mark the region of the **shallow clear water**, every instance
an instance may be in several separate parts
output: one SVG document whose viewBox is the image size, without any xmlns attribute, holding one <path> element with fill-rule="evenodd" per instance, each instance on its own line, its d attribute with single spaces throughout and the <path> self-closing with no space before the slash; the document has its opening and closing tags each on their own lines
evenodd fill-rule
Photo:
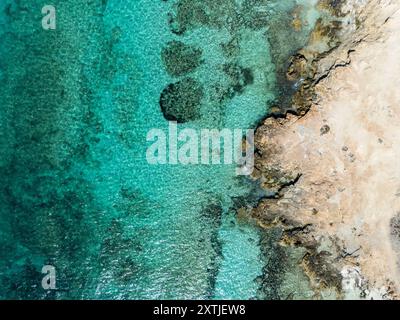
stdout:
<svg viewBox="0 0 400 320">
<path fill-rule="evenodd" d="M 197 117 L 179 125 L 179 130 L 186 128 L 254 128 L 277 97 L 275 61 L 292 53 L 304 44 L 318 14 L 313 7 L 315 1 L 198 1 L 181 1 L 188 12 L 177 12 L 176 1 L 135 0 L 131 1 L 94 1 L 84 4 L 80 1 L 54 1 L 57 9 L 57 29 L 49 32 L 41 29 L 41 7 L 28 1 L 4 1 L 0 7 L 0 167 L 2 191 L 0 197 L 1 298 L 16 298 L 187 299 L 200 298 L 233 299 L 266 298 L 260 287 L 260 278 L 265 275 L 266 258 L 260 245 L 262 232 L 252 221 L 236 219 L 236 208 L 253 205 L 265 193 L 247 179 L 236 176 L 234 165 L 149 165 L 146 160 L 146 135 L 153 127 L 168 131 L 168 123 L 160 109 L 160 95 L 167 86 L 191 77 L 203 90 Z M 173 39 L 201 51 L 201 62 L 189 71 L 178 74 L 170 74 L 161 53 Z M 309 27 L 296 34 L 286 25 L 294 5 L 304 3 L 303 12 Z M 58 290 L 47 292 L 40 288 L 41 269 L 46 263 L 56 266 Z"/>
</svg>

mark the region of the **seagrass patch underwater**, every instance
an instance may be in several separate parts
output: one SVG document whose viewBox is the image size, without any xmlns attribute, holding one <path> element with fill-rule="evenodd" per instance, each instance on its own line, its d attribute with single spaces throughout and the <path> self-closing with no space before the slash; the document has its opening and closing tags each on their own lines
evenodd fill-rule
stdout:
<svg viewBox="0 0 400 320">
<path fill-rule="evenodd" d="M 302 298 L 312 296 L 307 280 L 297 265 L 301 250 L 276 246 L 280 230 L 263 231 L 250 218 L 240 216 L 241 209 L 254 205 L 267 193 L 248 177 L 236 175 L 237 164 L 150 164 L 146 158 L 148 133 L 155 128 L 167 131 L 172 120 L 181 130 L 224 129 L 254 129 L 281 93 L 277 76 L 290 56 L 305 44 L 317 18 L 316 1 L 244 0 L 93 0 L 53 0 L 49 11 L 42 8 L 50 3 L 22 0 L 2 0 L 0 7 L 0 299 L 284 299 L 293 288 L 300 288 Z M 55 288 L 42 286 L 43 266 L 53 266 L 55 271 Z M 293 10 L 300 5 L 305 27 L 298 31 L 290 25 Z M 42 20 L 52 9 L 56 24 L 43 27 Z"/>
</svg>

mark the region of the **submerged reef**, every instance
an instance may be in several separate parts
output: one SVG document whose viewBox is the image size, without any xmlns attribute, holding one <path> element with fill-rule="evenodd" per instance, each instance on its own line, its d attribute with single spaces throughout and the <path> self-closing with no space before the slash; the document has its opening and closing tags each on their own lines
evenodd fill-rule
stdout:
<svg viewBox="0 0 400 320">
<path fill-rule="evenodd" d="M 203 89 L 199 83 L 193 78 L 186 78 L 181 81 L 169 85 L 162 93 L 160 99 L 160 106 L 166 120 L 171 121 L 177 121 L 179 124 L 198 119 L 200 115 L 200 108 L 203 95 Z"/>
<path fill-rule="evenodd" d="M 255 76 L 262 72 L 267 73 L 268 46 L 267 30 L 270 24 L 269 20 L 273 13 L 268 6 L 273 5 L 268 1 L 260 1 L 246 0 L 241 3 L 231 0 L 201 0 L 177 0 L 172 3 L 169 15 L 170 32 L 181 38 L 170 42 L 162 49 L 161 56 L 166 71 L 170 76 L 180 79 L 176 82 L 169 84 L 161 94 L 160 106 L 166 120 L 174 119 L 184 122 L 198 120 L 203 113 L 215 119 L 220 125 L 223 121 L 226 105 L 237 96 L 243 94 L 249 86 L 263 86 L 265 92 L 274 90 L 273 75 Z M 190 79 L 196 80 L 195 90 L 201 86 L 203 91 L 202 99 L 195 103 L 199 112 L 194 112 L 192 102 L 188 110 L 188 116 L 183 115 L 183 111 L 171 110 L 166 99 L 166 94 L 180 86 L 183 92 L 183 86 L 188 80 L 182 77 L 188 77 L 190 73 Z M 203 54 L 204 48 L 189 44 L 188 38 L 200 29 L 204 29 L 208 32 L 228 33 L 228 37 L 224 36 L 220 41 L 219 47 L 214 48 L 216 57 L 222 54 L 224 58 L 214 61 L 209 59 L 211 52 L 206 55 Z M 242 59 L 247 49 L 255 44 L 247 42 L 262 41 L 265 57 L 259 56 L 255 60 L 251 58 Z M 254 66 L 259 58 L 265 66 L 265 70 L 256 70 Z M 269 102 L 270 96 L 264 101 L 266 109 Z M 255 38 L 249 38 L 250 31 Z M 209 47 L 209 42 L 203 44 Z M 168 100 L 172 98 L 169 94 Z"/>
<path fill-rule="evenodd" d="M 202 62 L 202 50 L 186 44 L 180 41 L 170 41 L 167 45 L 162 52 L 162 58 L 167 72 L 172 76 L 179 77 L 187 74 L 196 69 Z"/>
<path fill-rule="evenodd" d="M 227 18 L 234 16 L 235 10 L 235 1 L 229 0 L 220 0 L 214 1 L 208 0 L 204 1 L 188 0 L 179 0 L 174 4 L 175 12 L 171 12 L 169 23 L 172 32 L 176 34 L 181 35 L 194 28 L 202 25 L 215 28 L 222 28 L 226 23 Z"/>
<path fill-rule="evenodd" d="M 205 224 L 211 225 L 214 232 L 211 233 L 210 238 L 211 245 L 213 252 L 212 258 L 207 268 L 208 278 L 208 287 L 207 298 L 211 299 L 214 297 L 216 285 L 216 281 L 223 257 L 222 248 L 223 244 L 219 237 L 219 230 L 221 226 L 222 222 L 222 217 L 224 209 L 222 205 L 220 200 L 216 199 L 209 199 L 203 208 L 201 214 L 202 220 L 204 220 Z M 200 241 L 204 243 L 205 239 L 202 239 Z"/>
<path fill-rule="evenodd" d="M 242 93 L 246 86 L 250 85 L 254 83 L 254 78 L 252 70 L 249 68 L 244 68 L 234 63 L 231 63 L 223 65 L 223 70 L 226 74 L 231 79 L 231 83 L 232 95 Z"/>
</svg>

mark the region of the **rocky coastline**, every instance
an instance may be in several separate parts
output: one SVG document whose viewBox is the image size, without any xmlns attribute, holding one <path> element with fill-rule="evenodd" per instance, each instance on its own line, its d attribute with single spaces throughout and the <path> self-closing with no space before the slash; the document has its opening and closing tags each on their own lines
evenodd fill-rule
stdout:
<svg viewBox="0 0 400 320">
<path fill-rule="evenodd" d="M 316 298 L 365 299 L 397 299 L 400 281 L 397 260 L 398 252 L 398 215 L 396 209 L 399 204 L 396 180 L 398 173 L 395 160 L 400 154 L 400 149 L 393 146 L 392 141 L 400 129 L 395 103 L 400 101 L 396 88 L 395 72 L 400 69 L 399 62 L 394 59 L 395 53 L 400 51 L 394 29 L 400 25 L 399 4 L 389 0 L 347 1 L 320 0 L 318 5 L 330 15 L 331 19 L 320 19 L 310 37 L 308 45 L 292 56 L 285 76 L 287 85 L 296 89 L 294 93 L 278 102 L 258 128 L 256 136 L 256 169 L 253 176 L 271 195 L 262 199 L 250 213 L 262 227 L 268 230 L 278 227 L 282 230 L 279 241 L 281 247 L 302 248 L 304 253 L 298 263 L 308 277 Z M 301 28 L 294 19 L 294 26 Z"/>
</svg>

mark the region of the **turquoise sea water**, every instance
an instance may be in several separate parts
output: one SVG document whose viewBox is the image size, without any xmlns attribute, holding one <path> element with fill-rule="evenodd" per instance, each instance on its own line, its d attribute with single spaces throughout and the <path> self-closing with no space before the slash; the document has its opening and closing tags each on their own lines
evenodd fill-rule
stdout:
<svg viewBox="0 0 400 320">
<path fill-rule="evenodd" d="M 168 122 L 160 107 L 160 98 L 171 83 L 179 88 L 173 108 L 180 102 L 195 99 L 188 110 L 173 111 L 185 118 L 178 129 L 251 128 L 268 113 L 268 109 L 280 93 L 276 79 L 277 61 L 283 61 L 303 45 L 318 16 L 314 1 L 228 0 L 197 0 L 163 1 L 159 0 L 107 1 L 52 1 L 57 10 L 57 30 L 42 30 L 40 1 L 6 1 L 0 4 L 0 227 L 0 298 L 117 299 L 221 299 L 280 298 L 280 286 L 303 287 L 305 281 L 293 265 L 291 273 L 284 265 L 286 253 L 275 252 L 274 234 L 267 234 L 248 219 L 236 219 L 237 208 L 254 205 L 265 193 L 247 178 L 236 176 L 235 165 L 151 165 L 146 162 L 147 134 L 153 127 L 168 131 Z M 54 265 L 57 272 L 57 291 L 45 291 L 40 287 L 42 265 Z M 295 32 L 290 24 L 295 5 L 302 5 L 302 19 L 308 22 L 301 32 Z M 177 50 L 165 56 L 166 48 L 173 48 L 174 40 L 191 52 L 187 55 Z M 285 276 L 271 275 L 285 269 Z"/>
</svg>

